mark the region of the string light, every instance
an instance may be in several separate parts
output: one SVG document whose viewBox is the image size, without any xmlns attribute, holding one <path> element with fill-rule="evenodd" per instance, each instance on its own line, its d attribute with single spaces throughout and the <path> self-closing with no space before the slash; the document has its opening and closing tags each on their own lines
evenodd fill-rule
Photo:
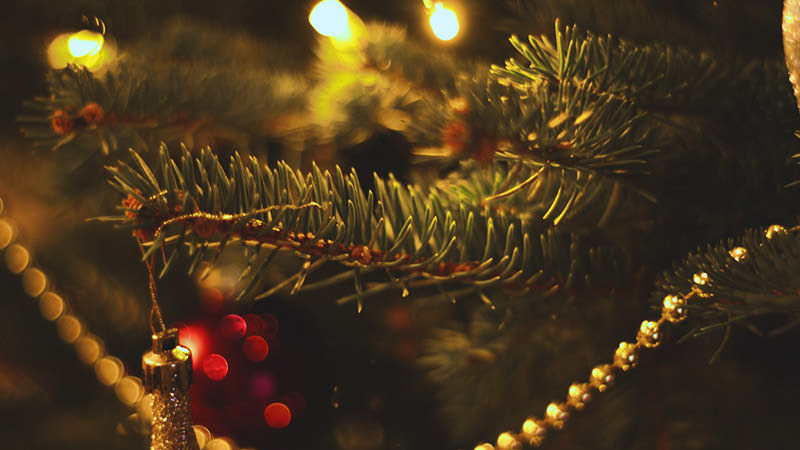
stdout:
<svg viewBox="0 0 800 450">
<path fill-rule="evenodd" d="M 434 4 L 430 13 L 429 22 L 434 35 L 439 39 L 445 41 L 451 40 L 459 34 L 460 27 L 457 15 L 453 10 L 444 6 L 440 1 Z"/>
<path fill-rule="evenodd" d="M 89 30 L 82 30 L 74 33 L 66 33 L 58 35 L 49 45 L 47 51 L 48 62 L 52 68 L 59 69 L 63 68 L 70 64 L 82 65 L 91 71 L 97 71 L 106 66 L 116 55 L 116 47 L 113 42 L 101 33 Z"/>
<path fill-rule="evenodd" d="M 322 35 L 345 41 L 351 39 L 353 34 L 350 25 L 350 20 L 347 8 L 339 0 L 323 0 L 314 7 L 309 15 L 309 21 L 315 30 Z"/>
</svg>

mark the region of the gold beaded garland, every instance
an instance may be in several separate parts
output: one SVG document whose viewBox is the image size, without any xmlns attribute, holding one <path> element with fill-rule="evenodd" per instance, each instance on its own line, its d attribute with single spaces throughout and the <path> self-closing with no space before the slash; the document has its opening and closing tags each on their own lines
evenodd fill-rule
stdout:
<svg viewBox="0 0 800 450">
<path fill-rule="evenodd" d="M 747 249 L 746 249 L 742 247 L 735 247 L 729 251 L 729 256 L 737 262 L 741 262 L 746 259 L 748 254 Z"/>
<path fill-rule="evenodd" d="M 682 321 L 687 317 L 688 313 L 686 307 L 686 302 L 683 297 L 672 295 L 666 295 L 663 301 L 662 314 L 665 319 L 673 323 L 677 323 Z"/>
<path fill-rule="evenodd" d="M 568 390 L 568 400 L 567 404 L 578 410 L 582 410 L 585 406 L 585 404 L 591 400 L 591 396 L 590 392 L 591 386 L 587 383 L 573 383 Z"/>
<path fill-rule="evenodd" d="M 627 342 L 621 342 L 614 354 L 614 365 L 625 371 L 627 371 L 634 367 L 638 364 L 638 346 L 635 344 Z"/>
<path fill-rule="evenodd" d="M 786 228 L 780 225 L 774 224 L 776 225 L 772 225 L 766 229 L 765 233 L 766 239 L 770 240 L 775 236 L 781 234 L 786 234 L 787 232 Z"/>
<path fill-rule="evenodd" d="M 709 275 L 705 272 L 699 272 L 694 274 L 692 279 L 694 283 L 700 286 L 704 286 L 708 284 L 709 279 Z"/>
<path fill-rule="evenodd" d="M 614 378 L 614 366 L 610 364 L 603 364 L 597 366 L 592 369 L 590 377 L 590 385 L 600 392 L 604 392 L 607 388 L 613 384 Z"/>
<path fill-rule="evenodd" d="M 534 418 L 529 418 L 523 423 L 522 430 L 523 435 L 528 441 L 531 446 L 539 446 L 543 441 L 546 434 L 546 429 L 542 421 Z"/>
<path fill-rule="evenodd" d="M 503 450 L 518 450 L 522 448 L 522 443 L 510 432 L 504 432 L 498 436 L 497 443 L 498 449 Z"/>
<path fill-rule="evenodd" d="M 662 336 L 659 330 L 659 323 L 654 321 L 645 320 L 641 324 L 639 331 L 637 334 L 637 343 L 649 348 L 653 348 L 660 345 Z"/>
<path fill-rule="evenodd" d="M 564 404 L 559 403 L 555 402 L 551 402 L 547 407 L 545 413 L 546 417 L 550 420 L 555 429 L 559 429 L 563 428 L 564 422 L 568 417 L 569 414 Z"/>
</svg>

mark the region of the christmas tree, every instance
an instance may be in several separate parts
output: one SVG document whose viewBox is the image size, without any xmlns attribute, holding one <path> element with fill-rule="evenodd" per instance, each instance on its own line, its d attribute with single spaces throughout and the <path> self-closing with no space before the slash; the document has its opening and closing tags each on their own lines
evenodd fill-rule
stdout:
<svg viewBox="0 0 800 450">
<path fill-rule="evenodd" d="M 796 448 L 798 343 L 800 239 L 797 226 L 798 101 L 793 96 L 795 2 L 768 1 L 543 0 L 379 3 L 184 2 L 98 5 L 88 0 L 61 4 L 14 0 L 4 24 L 3 54 L 17 63 L 8 67 L 0 176 L 0 249 L 4 260 L 0 403 L 6 448 L 88 448 L 325 449 L 710 448 Z M 192 354 L 168 353 L 177 360 L 162 360 L 178 339 Z"/>
</svg>

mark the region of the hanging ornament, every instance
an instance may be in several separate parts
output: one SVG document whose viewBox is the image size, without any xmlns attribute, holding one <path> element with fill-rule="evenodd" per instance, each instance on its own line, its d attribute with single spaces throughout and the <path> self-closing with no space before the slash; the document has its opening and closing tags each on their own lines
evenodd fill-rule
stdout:
<svg viewBox="0 0 800 450">
<path fill-rule="evenodd" d="M 178 329 L 169 329 L 153 335 L 153 350 L 143 355 L 143 371 L 145 387 L 151 395 L 152 418 L 151 450 L 200 450 L 192 424 L 189 395 L 189 390 L 192 380 L 192 365 L 191 350 L 178 344 Z"/>
<path fill-rule="evenodd" d="M 789 71 L 789 78 L 793 87 L 795 96 L 798 102 L 798 108 L 800 108 L 800 0 L 785 0 L 784 5 L 782 26 L 785 56 L 786 64 Z"/>
</svg>

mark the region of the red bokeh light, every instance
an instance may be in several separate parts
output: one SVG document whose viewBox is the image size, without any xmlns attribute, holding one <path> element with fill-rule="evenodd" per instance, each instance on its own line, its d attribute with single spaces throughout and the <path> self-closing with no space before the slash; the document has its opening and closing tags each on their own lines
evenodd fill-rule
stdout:
<svg viewBox="0 0 800 450">
<path fill-rule="evenodd" d="M 220 355 L 216 354 L 210 354 L 203 360 L 202 367 L 205 374 L 211 379 L 217 381 L 221 380 L 227 376 L 228 372 L 228 363 L 226 359 Z"/>
<path fill-rule="evenodd" d="M 291 411 L 284 403 L 276 402 L 267 406 L 264 411 L 264 420 L 271 428 L 282 429 L 289 425 L 291 421 Z"/>
<path fill-rule="evenodd" d="M 246 329 L 247 335 L 264 335 L 266 330 L 267 326 L 265 322 L 259 315 L 253 314 L 247 314 L 243 316 L 246 323 Z"/>
<path fill-rule="evenodd" d="M 240 316 L 234 314 L 230 314 L 223 317 L 220 324 L 220 332 L 224 338 L 232 340 L 237 340 L 241 338 L 245 335 L 247 328 L 246 321 Z"/>
<path fill-rule="evenodd" d="M 259 336 L 249 336 L 243 341 L 242 350 L 246 358 L 254 362 L 259 362 L 264 360 L 267 356 L 269 352 L 269 346 L 266 340 Z"/>
</svg>

